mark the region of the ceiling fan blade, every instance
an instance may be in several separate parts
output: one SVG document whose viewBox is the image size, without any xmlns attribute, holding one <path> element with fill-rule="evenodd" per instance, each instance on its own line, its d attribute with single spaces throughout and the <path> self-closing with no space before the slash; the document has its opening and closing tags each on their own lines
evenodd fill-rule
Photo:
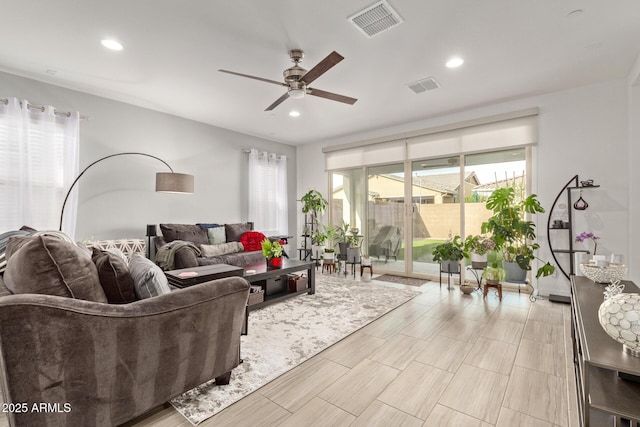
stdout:
<svg viewBox="0 0 640 427">
<path fill-rule="evenodd" d="M 331 53 L 319 63 L 302 76 L 300 80 L 301 81 L 308 85 L 319 77 L 331 68 L 344 59 L 344 57 L 334 51 Z"/>
<path fill-rule="evenodd" d="M 357 99 L 350 97 L 329 92 L 313 88 L 307 88 L 307 94 L 332 100 L 345 103 L 352 105 L 357 101 Z"/>
<path fill-rule="evenodd" d="M 275 84 L 281 86 L 287 86 L 285 83 L 263 78 L 245 74 L 240 73 L 221 69 L 217 71 L 221 72 L 239 76 L 253 79 L 270 83 Z"/>
<path fill-rule="evenodd" d="M 270 111 L 272 110 L 286 100 L 289 96 L 288 92 L 287 92 L 284 94 L 269 106 L 264 110 L 266 111 Z"/>
</svg>

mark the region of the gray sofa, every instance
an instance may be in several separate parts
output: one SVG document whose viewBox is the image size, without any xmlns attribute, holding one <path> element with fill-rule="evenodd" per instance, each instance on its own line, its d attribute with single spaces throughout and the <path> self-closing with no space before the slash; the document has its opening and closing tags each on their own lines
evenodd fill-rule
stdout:
<svg viewBox="0 0 640 427">
<path fill-rule="evenodd" d="M 157 253 L 164 245 L 178 240 L 191 243 L 191 247 L 184 247 L 175 251 L 171 269 L 179 269 L 216 264 L 227 264 L 242 267 L 261 262 L 265 262 L 261 250 L 251 250 L 247 251 L 241 250 L 213 256 L 203 256 L 201 252 L 202 245 L 213 247 L 218 243 L 220 247 L 233 242 L 239 242 L 244 234 L 249 231 L 253 231 L 253 223 L 225 224 L 221 225 L 213 224 L 160 224 L 162 235 L 154 238 L 154 244 Z M 223 232 L 224 241 L 215 242 L 211 240 L 211 230 L 215 228 Z"/>
<path fill-rule="evenodd" d="M 221 279 L 175 291 L 168 294 L 127 304 L 114 305 L 58 296 L 35 294 L 12 295 L 0 275 L 0 361 L 4 402 L 14 404 L 13 411 L 6 412 L 11 426 L 114 426 L 131 419 L 198 385 L 215 378 L 218 384 L 228 383 L 231 371 L 239 362 L 240 337 L 249 290 L 249 282 L 239 277 Z M 49 404 L 47 411 L 34 411 L 32 404 Z"/>
</svg>

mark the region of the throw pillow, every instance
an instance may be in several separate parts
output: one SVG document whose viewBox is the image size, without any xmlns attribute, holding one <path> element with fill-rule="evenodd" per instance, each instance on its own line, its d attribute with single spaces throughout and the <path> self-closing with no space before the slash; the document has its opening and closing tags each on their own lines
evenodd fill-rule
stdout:
<svg viewBox="0 0 640 427">
<path fill-rule="evenodd" d="M 0 234 L 0 274 L 5 271 L 7 260 L 7 254 L 6 254 L 8 242 L 11 237 L 18 236 L 27 236 L 31 233 L 26 230 L 18 230 L 14 231 L 11 231 Z"/>
<path fill-rule="evenodd" d="M 262 241 L 266 239 L 266 237 L 263 233 L 254 231 L 248 231 L 241 236 L 240 241 L 243 245 L 246 252 L 262 250 L 262 246 L 261 245 Z"/>
<path fill-rule="evenodd" d="M 158 266 L 139 253 L 132 254 L 132 257 L 129 266 L 129 270 L 133 278 L 135 291 L 136 295 L 138 299 L 143 299 L 166 294 L 171 292 L 166 276 Z"/>
<path fill-rule="evenodd" d="M 226 232 L 224 226 L 220 226 L 216 227 L 212 227 L 207 229 L 209 244 L 212 245 L 226 243 Z"/>
<path fill-rule="evenodd" d="M 100 282 L 109 303 L 116 304 L 125 304 L 136 300 L 133 279 L 129 271 L 127 264 L 123 258 L 111 252 L 93 248 L 92 259 L 97 268 Z"/>
<path fill-rule="evenodd" d="M 8 261 L 4 277 L 7 288 L 15 294 L 26 293 L 48 294 L 97 302 L 107 303 L 107 299 L 101 287 L 96 267 L 86 253 L 74 244 L 52 236 L 42 235 L 30 237 L 13 238 L 9 241 L 8 249 L 12 254 Z M 13 245 L 21 245 L 20 249 L 14 250 Z"/>
<path fill-rule="evenodd" d="M 238 242 L 230 242 L 214 245 L 200 245 L 202 256 L 207 257 L 211 257 L 224 255 L 239 252 L 243 252 L 244 250 L 242 243 Z"/>
<path fill-rule="evenodd" d="M 164 238 L 167 243 L 177 240 L 189 241 L 196 245 L 207 244 L 209 243 L 207 232 L 206 230 L 195 224 L 159 224 Z"/>
<path fill-rule="evenodd" d="M 221 227 L 221 225 L 220 224 L 212 223 L 198 223 L 195 225 L 197 225 L 206 230 L 206 229 L 213 228 Z"/>
<path fill-rule="evenodd" d="M 238 242 L 243 234 L 248 231 L 251 231 L 251 224 L 247 223 L 238 223 L 234 224 L 225 224 L 226 238 L 228 242 Z"/>
</svg>

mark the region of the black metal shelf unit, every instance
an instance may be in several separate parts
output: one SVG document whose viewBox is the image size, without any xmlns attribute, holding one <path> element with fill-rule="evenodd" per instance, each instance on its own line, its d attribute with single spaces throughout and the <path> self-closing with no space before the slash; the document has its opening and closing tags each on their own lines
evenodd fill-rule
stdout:
<svg viewBox="0 0 640 427">
<path fill-rule="evenodd" d="M 305 214 L 305 219 L 302 237 L 301 246 L 298 250 L 299 252 L 299 259 L 302 261 L 311 260 L 315 260 L 312 252 L 311 237 L 315 231 L 316 223 L 315 219 L 313 214 Z"/>
<path fill-rule="evenodd" d="M 599 188 L 599 185 L 585 185 L 579 180 L 579 176 L 575 175 L 565 185 L 558 194 L 553 203 L 549 213 L 547 224 L 547 239 L 551 253 L 557 267 L 568 280 L 570 280 L 570 276 L 575 274 L 575 265 L 574 254 L 579 252 L 590 253 L 586 250 L 580 250 L 574 249 L 573 224 L 573 212 L 575 209 L 571 191 Z M 559 227 L 552 224 L 553 213 L 559 200 L 566 191 L 567 202 L 567 221 L 563 222 L 563 226 Z M 554 248 L 551 237 L 551 232 L 562 232 L 567 234 L 568 248 Z M 568 298 L 564 296 L 549 294 L 549 300 L 570 303 Z M 568 270 L 566 267 L 567 261 L 560 262 L 556 254 L 567 254 L 569 259 L 568 262 Z"/>
</svg>

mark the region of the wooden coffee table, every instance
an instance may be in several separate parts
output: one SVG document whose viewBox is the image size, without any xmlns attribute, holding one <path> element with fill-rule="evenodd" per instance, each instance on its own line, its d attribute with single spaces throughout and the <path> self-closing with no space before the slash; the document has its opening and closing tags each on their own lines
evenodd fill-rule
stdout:
<svg viewBox="0 0 640 427">
<path fill-rule="evenodd" d="M 248 326 L 248 314 L 249 312 L 287 299 L 305 293 L 307 293 L 311 295 L 315 293 L 315 263 L 310 261 L 304 261 L 284 259 L 282 268 L 274 269 L 267 268 L 266 261 L 245 266 L 245 279 L 249 281 L 252 285 L 258 285 L 263 288 L 265 295 L 264 301 L 251 305 L 247 305 L 245 325 L 245 333 L 247 332 Z M 287 281 L 287 275 L 291 273 L 300 272 L 306 271 L 308 279 L 308 284 L 307 288 L 294 292 L 290 292 Z M 254 270 L 256 273 L 246 274 L 247 270 Z M 284 281 L 284 286 L 280 281 Z"/>
<path fill-rule="evenodd" d="M 243 268 L 225 264 L 214 264 L 212 265 L 200 266 L 196 267 L 181 269 L 166 271 L 165 274 L 170 284 L 179 288 L 184 288 L 209 281 L 232 276 L 243 276 L 244 272 Z"/>
</svg>

